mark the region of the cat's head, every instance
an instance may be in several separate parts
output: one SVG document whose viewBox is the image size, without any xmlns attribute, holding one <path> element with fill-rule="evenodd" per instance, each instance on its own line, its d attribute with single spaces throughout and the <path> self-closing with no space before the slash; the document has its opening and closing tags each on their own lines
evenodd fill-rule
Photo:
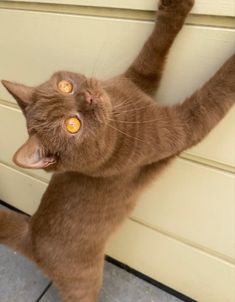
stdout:
<svg viewBox="0 0 235 302">
<path fill-rule="evenodd" d="M 111 100 L 103 88 L 101 82 L 95 79 L 89 79 L 82 75 L 74 73 L 61 71 L 56 73 L 46 82 L 35 88 L 2 80 L 3 84 L 16 100 L 25 115 L 29 137 L 25 144 L 16 152 L 13 159 L 16 164 L 25 168 L 41 168 L 49 170 L 66 171 L 77 171 L 84 170 L 90 166 L 96 166 L 103 160 L 105 144 L 104 140 L 107 123 L 112 110 Z"/>
</svg>

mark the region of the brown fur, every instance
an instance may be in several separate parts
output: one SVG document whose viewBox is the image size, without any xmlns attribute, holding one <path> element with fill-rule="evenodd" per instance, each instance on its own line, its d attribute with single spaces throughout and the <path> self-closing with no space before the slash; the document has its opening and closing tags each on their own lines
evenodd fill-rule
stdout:
<svg viewBox="0 0 235 302">
<path fill-rule="evenodd" d="M 59 288 L 63 301 L 70 302 L 94 302 L 101 287 L 105 245 L 110 235 L 124 220 L 135 206 L 137 194 L 177 155 L 184 150 L 200 142 L 225 115 L 235 102 L 235 55 L 227 61 L 208 83 L 181 104 L 170 107 L 163 107 L 156 104 L 151 96 L 159 84 L 167 54 L 177 34 L 182 27 L 185 19 L 193 4 L 193 0 L 179 0 L 171 1 L 163 0 L 157 13 L 156 24 L 152 34 L 138 57 L 125 73 L 110 80 L 101 82 L 95 79 L 88 79 L 82 75 L 68 72 L 57 72 L 50 80 L 36 88 L 30 88 L 19 84 L 3 81 L 5 86 L 18 102 L 26 117 L 29 139 L 17 152 L 14 159 L 18 166 L 44 168 L 55 172 L 43 197 L 39 208 L 31 219 L 19 214 L 0 211 L 0 242 L 14 248 L 35 261 Z M 64 119 L 77 114 L 82 122 L 82 129 L 77 135 L 68 134 L 64 127 Z M 70 95 L 62 94 L 57 88 L 58 81 L 63 79 L 71 81 L 75 87 L 74 93 Z"/>
</svg>

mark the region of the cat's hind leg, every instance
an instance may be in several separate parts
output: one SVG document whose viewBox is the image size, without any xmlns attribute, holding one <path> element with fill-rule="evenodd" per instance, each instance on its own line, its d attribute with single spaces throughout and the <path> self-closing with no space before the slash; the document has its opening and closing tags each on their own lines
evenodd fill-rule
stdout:
<svg viewBox="0 0 235 302">
<path fill-rule="evenodd" d="M 97 249 L 93 255 L 88 250 L 82 257 L 79 261 L 77 261 L 84 252 L 84 249 L 81 245 L 81 251 L 78 250 L 76 256 L 71 257 L 65 256 L 63 258 L 59 257 L 56 262 L 54 261 L 47 264 L 46 271 L 47 275 L 53 280 L 53 283 L 58 290 L 63 302 L 96 302 L 103 282 L 104 252 L 100 253 Z"/>
<path fill-rule="evenodd" d="M 9 211 L 1 210 L 0 213 L 0 243 L 9 247 L 19 252 L 23 255 L 29 258 L 32 258 L 31 248 L 29 242 L 30 242 L 29 237 L 29 223 L 30 219 L 28 216 L 21 214 Z"/>
<path fill-rule="evenodd" d="M 82 290 L 81 286 L 85 286 L 81 282 L 73 280 L 67 280 L 64 284 L 58 287 L 60 294 L 61 297 L 63 302 L 96 302 L 97 300 L 98 295 L 100 291 L 101 286 L 101 282 L 97 282 L 97 284 L 94 284 L 92 288 L 83 288 Z"/>
<path fill-rule="evenodd" d="M 92 268 L 87 276 L 87 272 L 82 271 L 78 272 L 78 276 L 73 276 L 73 275 L 59 279 L 58 278 L 53 280 L 55 285 L 58 289 L 63 302 L 96 302 L 102 285 L 102 273 L 97 274 Z"/>
<path fill-rule="evenodd" d="M 162 76 L 163 70 L 168 53 L 177 35 L 183 26 L 184 22 L 194 3 L 194 0 L 160 0 L 159 9 L 157 12 L 156 23 L 153 31 L 137 58 L 124 74 L 127 78 L 131 79 L 134 83 L 146 93 L 151 95 L 157 90 Z"/>
</svg>

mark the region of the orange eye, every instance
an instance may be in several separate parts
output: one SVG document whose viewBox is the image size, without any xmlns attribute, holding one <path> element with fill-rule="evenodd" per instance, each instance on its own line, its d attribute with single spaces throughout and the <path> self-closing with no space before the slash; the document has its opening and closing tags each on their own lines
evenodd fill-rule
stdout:
<svg viewBox="0 0 235 302">
<path fill-rule="evenodd" d="M 63 80 L 59 82 L 58 85 L 59 90 L 64 93 L 71 93 L 73 90 L 73 85 L 69 82 L 65 80 Z"/>
<path fill-rule="evenodd" d="M 66 128 L 68 132 L 73 134 L 77 133 L 80 129 L 81 127 L 81 123 L 79 119 L 75 117 L 71 117 L 73 118 L 68 118 L 66 121 Z"/>
</svg>

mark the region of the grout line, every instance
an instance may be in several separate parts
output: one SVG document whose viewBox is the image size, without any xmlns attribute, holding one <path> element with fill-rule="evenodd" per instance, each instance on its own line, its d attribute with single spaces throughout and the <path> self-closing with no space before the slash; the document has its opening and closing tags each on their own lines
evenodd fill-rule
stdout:
<svg viewBox="0 0 235 302">
<path fill-rule="evenodd" d="M 52 285 L 52 282 L 49 282 L 49 283 L 46 288 L 45 288 L 41 294 L 37 299 L 35 302 L 40 302 L 43 297 Z"/>
</svg>

